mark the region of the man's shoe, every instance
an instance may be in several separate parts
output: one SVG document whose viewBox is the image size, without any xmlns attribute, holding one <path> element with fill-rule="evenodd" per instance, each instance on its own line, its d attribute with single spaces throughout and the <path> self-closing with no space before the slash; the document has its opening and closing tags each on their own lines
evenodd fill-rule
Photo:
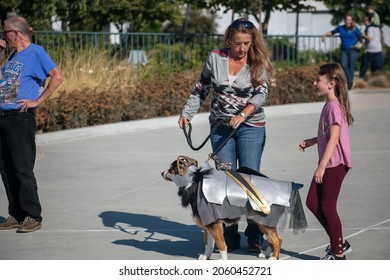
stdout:
<svg viewBox="0 0 390 280">
<path fill-rule="evenodd" d="M 28 216 L 27 216 L 21 224 L 18 230 L 16 231 L 19 233 L 27 233 L 35 231 L 41 229 L 42 225 L 42 223 Z"/>
<path fill-rule="evenodd" d="M 1 224 L 0 222 L 0 230 L 4 230 L 9 229 L 18 228 L 20 227 L 20 223 L 12 216 L 7 217 Z"/>
<path fill-rule="evenodd" d="M 347 240 L 344 240 L 343 247 L 343 254 L 347 254 L 351 252 L 352 251 L 352 247 Z M 326 249 L 325 250 L 325 251 L 327 255 L 331 254 L 331 245 L 328 245 Z"/>
</svg>

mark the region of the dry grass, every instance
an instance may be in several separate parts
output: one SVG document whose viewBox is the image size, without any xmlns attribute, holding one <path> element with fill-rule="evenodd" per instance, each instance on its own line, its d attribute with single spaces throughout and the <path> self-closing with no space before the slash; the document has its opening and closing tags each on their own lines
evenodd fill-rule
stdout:
<svg viewBox="0 0 390 280">
<path fill-rule="evenodd" d="M 365 78 L 363 79 L 356 79 L 355 82 L 355 87 L 359 89 L 370 88 L 390 88 L 390 72 L 381 72 L 379 73 L 367 74 Z"/>
<path fill-rule="evenodd" d="M 60 88 L 61 92 L 69 93 L 77 91 L 84 88 L 88 88 L 90 90 L 108 90 L 113 87 L 117 88 L 124 87 L 135 86 L 136 82 L 136 72 L 130 64 L 126 62 L 118 62 L 110 58 L 108 54 L 102 53 L 96 56 L 94 51 L 85 51 L 84 53 L 75 58 L 73 58 L 71 53 L 66 52 L 58 63 L 60 71 L 64 74 L 65 80 Z"/>
</svg>

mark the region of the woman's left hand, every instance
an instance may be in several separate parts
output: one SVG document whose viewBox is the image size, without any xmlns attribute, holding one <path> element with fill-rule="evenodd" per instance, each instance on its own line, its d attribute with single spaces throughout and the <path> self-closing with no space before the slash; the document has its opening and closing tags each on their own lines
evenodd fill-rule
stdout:
<svg viewBox="0 0 390 280">
<path fill-rule="evenodd" d="M 246 119 L 242 116 L 240 115 L 236 115 L 232 117 L 229 123 L 229 124 L 233 129 L 237 129 L 245 120 Z"/>
</svg>

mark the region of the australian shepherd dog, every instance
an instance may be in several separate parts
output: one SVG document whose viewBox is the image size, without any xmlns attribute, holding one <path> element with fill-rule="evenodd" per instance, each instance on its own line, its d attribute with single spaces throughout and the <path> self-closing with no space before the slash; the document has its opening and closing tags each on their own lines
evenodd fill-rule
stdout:
<svg viewBox="0 0 390 280">
<path fill-rule="evenodd" d="M 223 233 L 223 224 L 234 224 L 238 222 L 242 216 L 248 217 L 254 221 L 265 236 L 272 251 L 271 255 L 269 259 L 279 259 L 282 242 L 282 239 L 278 231 L 277 226 L 283 215 L 287 213 L 291 214 L 290 221 L 290 227 L 294 227 L 294 231 L 303 229 L 307 227 L 306 219 L 304 215 L 303 209 L 298 190 L 302 185 L 291 183 L 285 185 L 289 186 L 287 201 L 284 205 L 278 205 L 275 203 L 270 203 L 270 208 L 271 212 L 267 215 L 259 211 L 255 211 L 249 202 L 250 198 L 247 198 L 248 202 L 243 205 L 237 206 L 231 204 L 228 197 L 221 199 L 221 203 L 210 202 L 206 195 L 205 184 L 203 184 L 204 178 L 208 178 L 216 172 L 220 172 L 213 168 L 198 168 L 197 161 L 185 156 L 179 156 L 177 160 L 173 161 L 169 169 L 161 173 L 164 179 L 175 182 L 178 187 L 178 194 L 181 199 L 181 203 L 183 207 L 191 207 L 193 216 L 195 223 L 203 229 L 204 233 L 205 251 L 197 258 L 200 260 L 206 260 L 210 258 L 215 245 L 220 254 L 220 259 L 224 260 L 228 259 L 226 246 Z M 252 173 L 251 176 L 259 176 L 267 180 L 265 176 L 248 168 L 236 171 L 245 174 Z M 265 257 L 263 252 L 258 257 Z M 220 184 L 226 184 L 223 179 Z M 264 198 L 267 199 L 264 192 Z"/>
</svg>

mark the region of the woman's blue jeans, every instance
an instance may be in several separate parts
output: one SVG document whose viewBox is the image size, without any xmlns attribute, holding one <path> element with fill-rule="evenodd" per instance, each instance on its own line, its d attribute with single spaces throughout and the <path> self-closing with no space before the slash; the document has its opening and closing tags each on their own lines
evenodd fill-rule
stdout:
<svg viewBox="0 0 390 280">
<path fill-rule="evenodd" d="M 265 126 L 259 127 L 254 127 L 243 124 L 237 129 L 235 134 L 218 153 L 217 156 L 223 163 L 232 163 L 232 169 L 235 170 L 239 167 L 245 166 L 254 170 L 260 172 L 261 160 L 266 138 L 266 133 Z M 210 136 L 213 152 L 219 147 L 232 131 L 232 127 L 219 126 L 215 132 Z M 211 132 L 214 128 L 214 125 L 211 126 Z"/>
<path fill-rule="evenodd" d="M 235 134 L 217 154 L 219 160 L 225 163 L 232 163 L 232 169 L 236 171 L 237 167 L 247 167 L 259 172 L 260 172 L 261 160 L 266 138 L 266 131 L 265 126 L 259 127 L 254 127 L 243 124 L 237 129 Z M 219 126 L 210 137 L 213 151 L 216 151 L 232 131 L 232 127 L 223 126 Z M 238 232 L 238 225 L 233 225 L 224 228 L 224 235 L 227 246 L 231 249 L 238 248 L 240 245 L 240 236 Z M 248 224 L 244 234 L 248 237 L 248 242 L 249 244 L 262 242 L 260 234 L 261 233 L 256 224 L 252 220 L 247 220 Z M 211 124 L 211 132 L 216 127 Z"/>
<path fill-rule="evenodd" d="M 354 48 L 349 48 L 351 49 L 342 50 L 341 53 L 341 65 L 345 73 L 347 80 L 348 85 L 352 86 L 354 78 L 355 67 L 357 59 L 359 54 L 359 50 Z"/>
</svg>

